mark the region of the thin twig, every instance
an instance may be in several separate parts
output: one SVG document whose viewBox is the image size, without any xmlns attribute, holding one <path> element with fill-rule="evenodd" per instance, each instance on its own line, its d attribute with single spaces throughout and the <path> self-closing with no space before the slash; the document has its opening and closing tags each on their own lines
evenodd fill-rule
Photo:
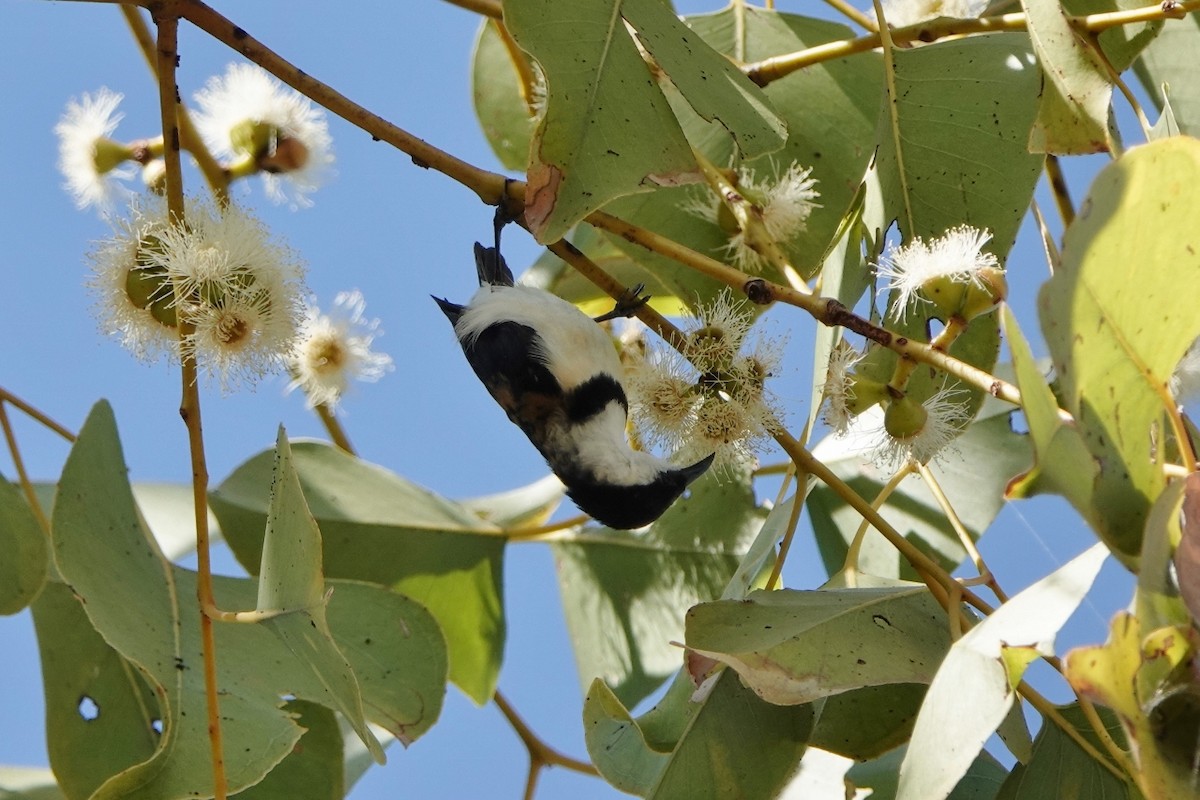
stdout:
<svg viewBox="0 0 1200 800">
<path fill-rule="evenodd" d="M 1072 725 L 1063 717 L 1056 706 L 1030 686 L 1027 682 L 1023 681 L 1017 687 L 1018 692 L 1038 711 L 1046 718 L 1062 730 L 1073 742 L 1098 763 L 1123 783 L 1128 782 L 1132 776 L 1137 774 L 1136 769 L 1130 762 L 1127 755 L 1113 744 L 1115 751 L 1110 752 L 1117 764 L 1115 765 L 1099 751 Z M 1112 742 L 1110 736 L 1107 741 Z"/>
<path fill-rule="evenodd" d="M 825 0 L 826 3 L 868 31 L 875 32 L 879 30 L 877 20 L 853 6 L 844 0 Z"/>
<path fill-rule="evenodd" d="M 356 455 L 355 450 L 340 422 L 329 405 L 325 403 L 319 403 L 313 408 L 329 435 L 333 443 L 341 450 L 351 455 Z"/>
<path fill-rule="evenodd" d="M 76 439 L 76 435 L 51 417 L 4 388 L 0 386 L 0 403 L 7 402 L 31 418 L 69 442 L 74 443 Z"/>
<path fill-rule="evenodd" d="M 585 524 L 591 517 L 585 514 L 580 514 L 562 521 L 534 527 L 509 529 L 504 532 L 505 537 L 510 541 L 515 541 L 519 542 L 544 539 L 556 533 Z"/>
<path fill-rule="evenodd" d="M 530 771 L 526 797 L 530 797 L 529 791 L 536 782 L 537 772 L 544 766 L 561 766 L 573 771 L 599 777 L 600 773 L 593 764 L 570 757 L 552 748 L 539 738 L 525 722 L 504 695 L 498 689 L 493 696 L 494 702 L 527 749 L 530 759 Z"/>
<path fill-rule="evenodd" d="M 859 560 L 861 549 L 866 533 L 872 526 L 867 518 L 864 516 L 853 538 L 848 546 L 841 572 L 848 576 L 848 585 L 856 585 L 851 579 L 860 571 Z M 911 462 L 906 462 L 890 478 L 870 504 L 871 508 L 878 511 L 904 480 L 912 471 Z"/>
<path fill-rule="evenodd" d="M 50 532 L 50 522 L 36 495 L 34 488 L 26 471 L 15 434 L 12 428 L 4 403 L 0 401 L 0 423 L 22 490 L 26 497 L 26 501 L 35 517 L 44 534 L 49 538 Z"/>
<path fill-rule="evenodd" d="M 955 532 L 975 567 L 984 585 L 991 589 L 1001 603 L 1007 602 L 1008 596 L 1001 588 L 995 578 L 994 574 L 987 566 L 975 543 L 942 488 L 935 474 L 924 464 L 919 464 L 918 468 L 921 475 Z"/>
<path fill-rule="evenodd" d="M 503 19 L 503 7 L 500 0 L 444 0 L 449 4 L 463 8 L 491 18 L 499 20 Z"/>
</svg>

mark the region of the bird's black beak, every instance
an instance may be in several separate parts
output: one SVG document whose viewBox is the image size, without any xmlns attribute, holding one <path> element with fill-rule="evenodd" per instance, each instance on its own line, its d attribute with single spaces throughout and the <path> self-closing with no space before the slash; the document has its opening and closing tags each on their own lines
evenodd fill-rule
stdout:
<svg viewBox="0 0 1200 800">
<path fill-rule="evenodd" d="M 681 468 L 680 471 L 686 478 L 686 483 L 689 484 L 704 474 L 711 465 L 716 454 L 714 453 L 689 466 Z"/>
</svg>

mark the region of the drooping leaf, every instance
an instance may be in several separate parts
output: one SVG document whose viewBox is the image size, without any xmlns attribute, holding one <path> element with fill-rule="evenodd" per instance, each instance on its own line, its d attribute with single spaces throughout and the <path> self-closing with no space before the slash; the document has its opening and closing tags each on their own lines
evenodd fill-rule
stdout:
<svg viewBox="0 0 1200 800">
<path fill-rule="evenodd" d="M 898 800 L 939 800 L 948 796 L 1010 710 L 1027 658 L 1011 659 L 1012 652 L 1052 655 L 1055 636 L 1085 596 L 1109 551 L 1100 543 L 1015 596 L 957 641 L 936 673 L 917 720 L 900 773 Z M 969 703 L 970 713 L 963 713 L 964 705 Z"/>
<path fill-rule="evenodd" d="M 753 83 L 731 62 L 716 51 L 674 14 L 672 9 L 658 0 L 621 0 L 621 13 L 637 32 L 638 38 L 695 112 L 706 121 L 718 123 L 727 131 L 744 157 L 753 158 L 778 150 L 786 141 L 788 133 L 786 124 L 774 111 L 761 88 Z"/>
<path fill-rule="evenodd" d="M 1195 62 L 1194 56 L 1200 46 L 1200 16 L 1189 14 L 1182 19 L 1166 21 L 1157 37 L 1146 48 L 1134 65 L 1135 71 L 1145 90 L 1160 111 L 1165 111 L 1167 98 L 1181 133 L 1192 136 L 1200 135 L 1200 86 L 1192 78 Z"/>
<path fill-rule="evenodd" d="M 1105 800 L 1141 800 L 1140 793 L 1101 765 L 1071 738 L 1056 724 L 1048 720 L 1042 726 L 1035 740 L 1032 760 L 1027 764 L 1016 764 L 995 800 L 1058 800 L 1068 791 L 1078 798 L 1095 798 Z M 1077 703 L 1057 707 L 1060 716 L 1099 752 L 1104 752 L 1104 747 Z M 1102 708 L 1097 708 L 1101 718 L 1114 741 L 1122 742 L 1121 726 L 1113 714 Z"/>
<path fill-rule="evenodd" d="M 32 511 L 19 490 L 0 476 L 0 615 L 15 614 L 31 603 L 46 581 L 48 569 L 48 550 L 45 535 Z"/>
<path fill-rule="evenodd" d="M 810 740 L 812 745 L 859 761 L 874 758 L 908 741 L 927 688 L 926 684 L 892 683 L 852 690 L 826 698 L 819 703 L 820 714 Z"/>
<path fill-rule="evenodd" d="M 471 59 L 471 83 L 474 106 L 481 130 L 499 161 L 507 170 L 524 171 L 529 161 L 530 140 L 536 123 L 529 101 L 524 94 L 521 77 L 512 53 L 499 32 L 501 23 L 484 18 L 477 34 Z M 523 67 L 532 70 L 527 60 Z"/>
<path fill-rule="evenodd" d="M 544 524 L 560 504 L 565 494 L 565 488 L 555 476 L 551 474 L 525 486 L 495 494 L 464 499 L 461 504 L 487 522 L 506 528 L 532 527 Z"/>
<path fill-rule="evenodd" d="M 976 538 L 982 536 L 1004 503 L 1003 491 L 1008 481 L 1029 463 L 1028 439 L 1013 432 L 1010 421 L 1012 406 L 989 398 L 977 418 L 930 467 L 967 530 Z M 948 569 L 954 569 L 967 555 L 932 493 L 918 476 L 907 477 L 881 510 L 881 514 L 907 538 Z M 831 575 L 841 569 L 849 546 L 863 518 L 828 487 L 819 484 L 813 488 L 808 505 L 818 546 L 827 572 Z M 878 495 L 890 476 L 866 459 L 862 441 L 849 437 L 829 437 L 816 446 L 812 452 L 862 496 L 869 499 Z M 880 577 L 918 578 L 901 556 L 878 534 L 870 531 L 864 539 L 858 562 L 861 570 Z"/>
<path fill-rule="evenodd" d="M 57 580 L 49 582 L 32 606 L 42 669 L 48 756 L 64 795 L 69 799 L 88 798 L 109 776 L 149 759 L 158 745 L 162 715 L 152 689 L 139 669 L 110 647 L 92 625 L 80 603 L 68 587 Z"/>
<path fill-rule="evenodd" d="M 614 198 L 651 189 L 655 185 L 672 185 L 694 179 L 695 166 L 687 140 L 653 75 L 623 24 L 620 0 L 588 0 L 566 4 L 549 0 L 519 0 L 505 6 L 505 24 L 523 49 L 537 59 L 546 77 L 546 112 L 533 135 L 528 170 L 525 218 L 539 243 L 554 242 L 584 216 Z"/>
<path fill-rule="evenodd" d="M 812 168 L 820 204 L 807 219 L 804 229 L 781 245 L 795 267 L 808 278 L 816 272 L 854 198 L 872 152 L 882 83 L 881 60 L 874 54 L 816 64 L 768 85 L 764 92 L 780 116 L 786 121 L 789 133 L 787 145 L 772 154 L 741 163 L 761 181 L 777 177 L 794 164 Z M 852 37 L 850 29 L 837 23 L 750 6 L 686 18 L 688 25 L 719 53 L 748 62 Z M 605 210 L 718 259 L 727 260 L 728 234 L 716 225 L 684 210 L 695 203 L 716 203 L 716 198 L 705 187 L 665 188 L 612 202 Z M 687 268 L 615 236 L 612 243 L 652 272 L 685 303 L 708 302 L 720 288 Z M 690 141 L 715 165 L 729 165 L 735 154 L 729 136 L 719 124 L 705 122 L 680 100 L 673 104 Z M 770 268 L 763 276 L 782 281 L 783 276 Z"/>
<path fill-rule="evenodd" d="M 162 731 L 152 757 L 107 779 L 93 797 L 153 798 L 163 800 L 202 793 L 212 780 L 195 574 L 166 563 L 141 523 L 128 483 L 111 409 L 100 403 L 86 421 L 64 469 L 54 520 L 54 552 L 59 571 L 81 600 L 90 623 L 125 660 L 137 666 L 154 689 Z M 227 771 L 231 792 L 253 785 L 292 751 L 302 731 L 282 707 L 284 695 L 332 705 L 328 676 L 315 673 L 264 626 L 255 624 L 215 624 L 218 680 L 225 750 Z M 414 605 L 406 616 L 369 630 L 359 629 L 357 620 L 370 617 L 363 608 L 348 609 L 349 623 L 333 633 L 354 640 L 366 637 L 380 642 L 381 651 L 401 650 L 420 643 L 423 656 L 437 663 L 443 656 L 426 642 L 438 634 L 430 617 Z M 216 579 L 216 601 L 221 608 L 252 608 L 257 591 L 254 580 Z M 396 686 L 379 687 L 363 682 L 368 707 L 378 706 L 389 712 L 374 721 L 385 724 L 410 711 L 395 706 Z M 404 701 L 436 714 L 445 684 L 424 685 Z M 386 605 L 387 590 L 367 586 L 367 605 Z M 353 602 L 354 592 L 346 592 L 346 600 L 331 600 L 330 621 L 339 602 Z M 145 718 L 133 720 L 144 732 Z"/>
<path fill-rule="evenodd" d="M 1067 18 L 1067 12 L 1057 0 L 1022 0 L 1030 36 L 1044 76 L 1044 84 L 1036 123 L 1028 140 L 1031 152 L 1070 155 L 1112 151 L 1116 149 L 1109 123 L 1112 83 L 1101 57 L 1074 31 Z"/>
<path fill-rule="evenodd" d="M 505 631 L 502 597 L 503 539 L 494 528 L 467 508 L 426 491 L 393 474 L 323 444 L 300 442 L 292 445 L 293 459 L 304 494 L 322 533 L 325 576 L 384 584 L 424 605 L 439 622 L 450 652 L 450 678 L 479 704 L 486 702 L 493 693 L 501 661 Z M 233 552 L 244 567 L 254 573 L 260 564 L 271 468 L 271 453 L 262 453 L 243 464 L 211 493 L 211 503 Z"/>
<path fill-rule="evenodd" d="M 1200 619 L 1200 473 L 1190 473 L 1186 479 L 1182 503 L 1183 521 L 1180 540 L 1174 554 L 1173 561 L 1176 571 L 1179 592 L 1194 619 Z"/>
<path fill-rule="evenodd" d="M 896 102 L 893 109 L 884 109 L 880 120 L 878 170 L 888 217 L 898 220 L 906 240 L 918 235 L 928 241 L 963 223 L 992 232 L 993 239 L 987 249 L 1004 262 L 1027 212 L 1044 159 L 1027 152 L 1027 140 L 1035 118 L 1040 79 L 1027 36 L 1015 33 L 996 33 L 895 52 Z"/>
<path fill-rule="evenodd" d="M 1086 503 L 1085 515 L 1100 535 L 1128 565 L 1136 563 L 1149 506 L 1166 485 L 1161 463 L 1170 431 L 1165 424 L 1161 389 L 1200 330 L 1193 298 L 1200 295 L 1200 229 L 1191 223 L 1200 198 L 1200 140 L 1177 136 L 1132 149 L 1100 172 L 1076 219 L 1063 236 L 1062 265 L 1040 291 L 1039 308 L 1043 332 L 1053 360 L 1065 409 L 1072 415 L 1092 459 L 1072 467 L 1082 473 L 1098 469 L 1091 497 L 1072 499 Z"/>
<path fill-rule="evenodd" d="M 746 690 L 731 671 L 724 671 L 701 700 L 688 700 L 686 677 L 681 676 L 660 705 L 670 708 L 658 713 L 671 715 L 670 727 L 679 735 L 669 742 L 650 734 L 651 728 L 663 729 L 664 719 L 650 720 L 653 711 L 635 721 L 603 682 L 595 680 L 584 704 L 585 737 L 590 756 L 606 780 L 624 791 L 646 798 L 692 798 L 700 800 L 734 797 L 775 798 L 806 749 L 814 718 L 811 706 L 781 707 L 765 703 Z"/>
<path fill-rule="evenodd" d="M 864 687 L 901 683 L 929 683 L 951 643 L 943 614 L 924 586 L 882 588 L 755 592 L 740 601 L 725 600 L 700 604 L 687 612 L 687 648 L 735 668 L 744 683 L 767 702 L 790 706 Z"/>
<path fill-rule="evenodd" d="M 720 596 L 766 516 L 755 505 L 748 475 L 734 478 L 706 475 L 691 486 L 690 495 L 675 504 L 644 533 L 590 529 L 552 543 L 567 623 L 584 692 L 597 676 L 606 682 L 622 702 L 631 707 L 679 669 L 683 652 L 671 643 L 682 638 L 684 614 L 694 604 Z"/>
<path fill-rule="evenodd" d="M 343 738 L 334 711 L 321 705 L 301 700 L 292 700 L 284 707 L 296 716 L 297 723 L 304 728 L 304 733 L 291 753 L 259 783 L 237 794 L 238 800 L 275 800 L 288 797 L 302 797 L 306 800 L 341 800 L 344 796 Z"/>
</svg>

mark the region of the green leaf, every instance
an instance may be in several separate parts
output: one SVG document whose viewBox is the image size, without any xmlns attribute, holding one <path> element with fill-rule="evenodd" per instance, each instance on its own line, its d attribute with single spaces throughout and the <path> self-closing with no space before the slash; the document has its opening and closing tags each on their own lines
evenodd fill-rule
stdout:
<svg viewBox="0 0 1200 800">
<path fill-rule="evenodd" d="M 1032 42 L 1044 75 L 1044 84 L 1037 120 L 1029 138 L 1030 152 L 1070 155 L 1112 151 L 1117 149 L 1109 126 L 1112 83 L 1101 57 L 1078 36 L 1068 21 L 1066 11 L 1058 0 L 1021 0 Z"/>
<path fill-rule="evenodd" d="M 936 237 L 962 223 L 991 231 L 994 239 L 987 248 L 1004 261 L 1030 204 L 1044 159 L 1027 152 L 1027 140 L 1034 121 L 1041 82 L 1026 35 L 1015 33 L 998 33 L 945 42 L 894 52 L 897 101 L 892 112 L 885 108 L 880 121 L 878 168 L 888 218 L 899 219 L 905 239 Z"/>
<path fill-rule="evenodd" d="M 1041 326 L 1057 372 L 1062 403 L 1073 418 L 1093 459 L 1073 466 L 1080 472 L 1098 470 L 1086 516 L 1106 543 L 1129 565 L 1136 563 L 1150 502 L 1160 494 L 1166 482 L 1160 462 L 1169 431 L 1164 422 L 1164 401 L 1159 392 L 1200 330 L 1200 315 L 1195 314 L 1195 300 L 1200 294 L 1200 230 L 1193 223 L 1200 196 L 1200 140 L 1178 136 L 1130 150 L 1100 173 L 1073 224 L 1065 231 L 1061 266 L 1039 292 Z M 1076 490 L 1072 502 L 1085 499 Z"/>
<path fill-rule="evenodd" d="M 973 539 L 981 537 L 1003 505 L 1005 485 L 1030 461 L 1028 439 L 1013 432 L 1009 421 L 1014 409 L 1008 404 L 988 398 L 979 416 L 952 445 L 948 457 L 933 460 L 929 466 Z M 967 556 L 965 550 L 925 483 L 912 475 L 904 480 L 881 510 L 881 514 L 907 538 L 951 571 Z M 862 516 L 822 483 L 813 487 L 808 505 L 821 557 L 830 576 L 842 568 L 848 547 L 862 521 Z M 864 498 L 876 497 L 890 477 L 864 458 L 863 448 L 852 437 L 839 438 L 831 436 L 817 445 L 812 452 Z M 881 536 L 869 532 L 864 540 L 858 562 L 864 572 L 883 577 L 918 579 L 907 563 Z"/>
<path fill-rule="evenodd" d="M 238 800 L 272 800 L 303 797 L 307 800 L 342 800 L 344 793 L 343 739 L 336 714 L 324 706 L 301 700 L 294 700 L 286 704 L 285 709 L 296 715 L 296 722 L 304 728 L 304 733 L 291 753 L 259 783 L 237 794 Z"/>
<path fill-rule="evenodd" d="M 939 800 L 948 796 L 1008 713 L 1015 697 L 1014 687 L 1020 676 L 1011 674 L 1003 653 L 1010 648 L 1031 648 L 1044 655 L 1052 655 L 1055 636 L 1086 595 L 1109 551 L 1098 544 L 1010 599 L 953 645 L 933 680 L 919 714 L 901 771 L 898 795 L 899 800 Z"/>
<path fill-rule="evenodd" d="M 1026 765 L 1017 763 L 997 796 L 997 800 L 1060 800 L 1068 790 L 1073 797 L 1109 800 L 1140 800 L 1142 794 L 1099 764 L 1053 722 L 1045 720 L 1035 740 L 1032 760 Z M 1066 721 L 1099 751 L 1105 750 L 1077 703 L 1058 707 L 1058 711 Z M 1122 741 L 1121 725 L 1114 715 L 1105 708 L 1096 708 L 1114 741 Z"/>
<path fill-rule="evenodd" d="M 318 625 L 324 629 L 324 584 L 321 557 L 321 535 L 316 523 L 309 512 L 304 495 L 294 468 L 285 430 L 280 426 L 277 435 L 270 504 L 266 521 L 256 609 L 260 612 L 273 613 L 311 610 Z"/>
<path fill-rule="evenodd" d="M 741 686 L 733 672 L 726 671 L 716 677 L 702 699 L 688 700 L 687 679 L 681 675 L 658 708 L 635 721 L 602 681 L 594 681 L 584 706 L 585 738 L 591 758 L 605 779 L 622 790 L 645 798 L 702 800 L 735 797 L 768 799 L 777 796 L 806 749 L 814 718 L 811 706 L 781 707 L 765 703 Z M 667 742 L 650 731 L 663 732 L 665 723 L 678 736 Z"/>
<path fill-rule="evenodd" d="M 779 175 L 795 162 L 811 168 L 821 196 L 805 227 L 789 241 L 780 243 L 798 270 L 808 278 L 817 272 L 858 190 L 859 180 L 872 156 L 882 79 L 881 59 L 875 54 L 862 54 L 855 57 L 816 64 L 766 86 L 765 94 L 790 131 L 787 143 L 780 151 L 742 163 L 763 179 Z M 731 7 L 714 14 L 688 17 L 687 24 L 717 51 L 737 60 L 754 61 L 854 36 L 850 29 L 840 24 L 749 6 L 735 10 Z M 725 260 L 729 236 L 717 226 L 682 209 L 698 201 L 716 201 L 705 187 L 661 188 L 652 193 L 624 198 L 610 204 L 605 210 L 718 259 Z M 708 302 L 720 289 L 711 280 L 616 236 L 612 243 L 648 269 L 685 303 Z M 681 101 L 674 104 L 689 140 L 715 165 L 729 164 L 735 155 L 731 140 L 722 126 L 706 122 Z M 765 278 L 784 280 L 775 270 L 767 270 Z"/>
<path fill-rule="evenodd" d="M 587 214 L 619 196 L 648 190 L 654 185 L 673 185 L 693 178 L 695 166 L 689 146 L 670 107 L 625 28 L 620 12 L 621 0 L 589 0 L 567 4 L 551 0 L 517 0 L 505 6 L 505 24 L 523 49 L 537 59 L 545 74 L 547 90 L 546 113 L 534 133 L 530 153 L 525 215 L 531 231 L 540 243 L 553 242 Z"/>
<path fill-rule="evenodd" d="M 1159 110 L 1164 112 L 1168 97 L 1181 132 L 1191 136 L 1200 135 L 1200 85 L 1194 79 L 1195 54 L 1200 51 L 1200 16 L 1189 14 L 1182 19 L 1165 22 L 1157 38 L 1151 42 L 1134 65 L 1137 76 Z"/>
<path fill-rule="evenodd" d="M 684 614 L 691 605 L 720 596 L 766 516 L 756 507 L 748 476 L 735 477 L 707 475 L 690 486 L 689 495 L 672 506 L 657 522 L 641 533 L 590 528 L 552 543 L 566 618 L 584 691 L 597 676 L 605 681 L 625 705 L 633 705 L 656 688 L 680 667 L 683 652 L 670 642 L 682 639 Z"/>
<path fill-rule="evenodd" d="M 104 638 L 95 630 L 71 589 L 58 581 L 48 582 L 31 609 L 38 640 L 45 700 L 48 759 L 67 798 L 87 798 L 112 775 L 151 758 L 160 738 L 154 727 L 161 714 L 154 693 L 141 672 L 105 642 Z"/>
<path fill-rule="evenodd" d="M 41 590 L 47 577 L 49 563 L 46 536 L 20 490 L 0 476 L 0 615 L 15 614 L 30 604 Z"/>
<path fill-rule="evenodd" d="M 849 786 L 857 790 L 870 789 L 870 800 L 895 800 L 898 781 L 898 770 L 906 751 L 906 747 L 900 747 L 885 755 L 867 762 L 854 765 L 847 772 L 846 776 Z M 979 754 L 949 796 L 949 800 L 993 800 L 1009 773 L 997 760 L 985 751 Z"/>
<path fill-rule="evenodd" d="M 471 60 L 471 84 L 475 111 L 482 131 L 497 158 L 506 169 L 523 171 L 528 163 L 530 139 L 535 125 L 535 119 L 523 94 L 520 77 L 513 60 L 498 31 L 498 23 L 485 18 L 479 28 Z"/>
<path fill-rule="evenodd" d="M 862 589 L 754 591 L 743 600 L 726 600 L 700 604 L 687 612 L 686 642 L 688 649 L 731 666 L 751 689 L 766 701 L 782 705 L 795 705 L 859 688 L 897 683 L 929 683 L 951 642 L 942 612 L 923 586 Z"/>
<path fill-rule="evenodd" d="M 819 703 L 820 714 L 810 741 L 811 745 L 857 760 L 875 758 L 907 741 L 928 687 L 924 684 L 894 683 L 876 686 L 869 686 L 828 697 Z"/>
<path fill-rule="evenodd" d="M 694 111 L 706 121 L 719 123 L 735 141 L 738 149 L 745 158 L 753 158 L 780 149 L 788 137 L 787 125 L 775 113 L 761 88 L 754 84 L 729 60 L 715 51 L 676 16 L 670 6 L 658 0 L 622 0 L 621 13 L 636 30 L 639 39 Z"/>
<path fill-rule="evenodd" d="M 449 647 L 451 680 L 479 704 L 486 703 L 494 690 L 502 657 L 505 632 L 502 597 L 504 537 L 472 511 L 414 485 L 393 474 L 323 444 L 302 442 L 292 445 L 293 460 L 305 497 L 322 533 L 325 576 L 381 583 L 424 605 L 437 620 Z M 211 503 L 233 552 L 244 567 L 254 572 L 260 563 L 273 455 L 266 451 L 241 465 L 211 495 Z"/>
<path fill-rule="evenodd" d="M 527 485 L 504 492 L 461 500 L 461 504 L 485 521 L 503 528 L 535 527 L 544 524 L 559 506 L 565 494 L 565 487 L 553 474 Z"/>
<path fill-rule="evenodd" d="M 212 783 L 195 573 L 166 563 L 142 524 L 129 487 L 111 408 L 99 403 L 87 420 L 64 468 L 53 525 L 54 556 L 63 577 L 81 601 L 91 623 L 117 652 L 138 667 L 155 692 L 163 730 L 153 756 L 105 781 L 93 797 L 152 798 L 162 800 L 193 795 Z M 328 683 L 334 679 L 298 662 L 286 645 L 263 624 L 214 624 L 227 773 L 232 793 L 254 784 L 291 752 L 303 731 L 282 707 L 284 697 L 317 700 L 335 706 Z M 426 632 L 434 627 L 428 615 L 416 614 L 382 628 L 334 630 L 335 637 L 379 639 L 382 653 L 429 641 L 429 635 L 408 639 L 412 625 Z M 253 580 L 215 579 L 216 600 L 221 608 L 251 608 L 258 590 Z M 363 684 L 368 707 L 378 706 L 397 714 L 391 688 Z M 444 684 L 421 687 L 420 696 L 408 702 L 437 713 Z M 386 603 L 387 591 L 372 588 L 365 605 Z M 347 609 L 350 621 L 369 617 L 365 608 Z M 425 648 L 422 655 L 437 661 L 441 652 Z M 330 605 L 330 620 L 339 602 L 349 602 L 335 596 Z M 136 721 L 144 733 L 144 719 Z"/>
<path fill-rule="evenodd" d="M 64 800 L 65 796 L 59 788 L 52 772 L 48 769 L 37 767 L 27 767 L 3 765 L 0 769 L 0 797 L 4 800 Z"/>
</svg>

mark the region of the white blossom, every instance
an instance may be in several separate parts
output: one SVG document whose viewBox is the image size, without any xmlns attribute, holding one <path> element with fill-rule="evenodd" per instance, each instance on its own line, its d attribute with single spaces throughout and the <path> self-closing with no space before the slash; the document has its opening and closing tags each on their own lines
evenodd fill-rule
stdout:
<svg viewBox="0 0 1200 800">
<path fill-rule="evenodd" d="M 66 180 L 65 187 L 73 197 L 78 208 L 96 207 L 103 212 L 109 212 L 117 201 L 124 199 L 131 191 L 117 181 L 134 177 L 136 173 L 132 166 L 119 166 L 129 155 L 129 148 L 110 139 L 124 115 L 116 111 L 124 95 L 102 88 L 95 94 L 84 93 L 78 101 L 72 97 L 54 130 L 59 140 L 59 168 Z"/>
<path fill-rule="evenodd" d="M 358 290 L 340 293 L 335 297 L 333 311 L 323 315 L 314 303 L 307 303 L 297 347 L 287 361 L 293 378 L 286 390 L 302 389 L 310 408 L 320 405 L 336 406 L 352 380 L 375 382 L 394 367 L 391 356 L 370 350 L 374 339 L 381 334 L 379 319 L 365 320 L 365 300 Z"/>
</svg>

